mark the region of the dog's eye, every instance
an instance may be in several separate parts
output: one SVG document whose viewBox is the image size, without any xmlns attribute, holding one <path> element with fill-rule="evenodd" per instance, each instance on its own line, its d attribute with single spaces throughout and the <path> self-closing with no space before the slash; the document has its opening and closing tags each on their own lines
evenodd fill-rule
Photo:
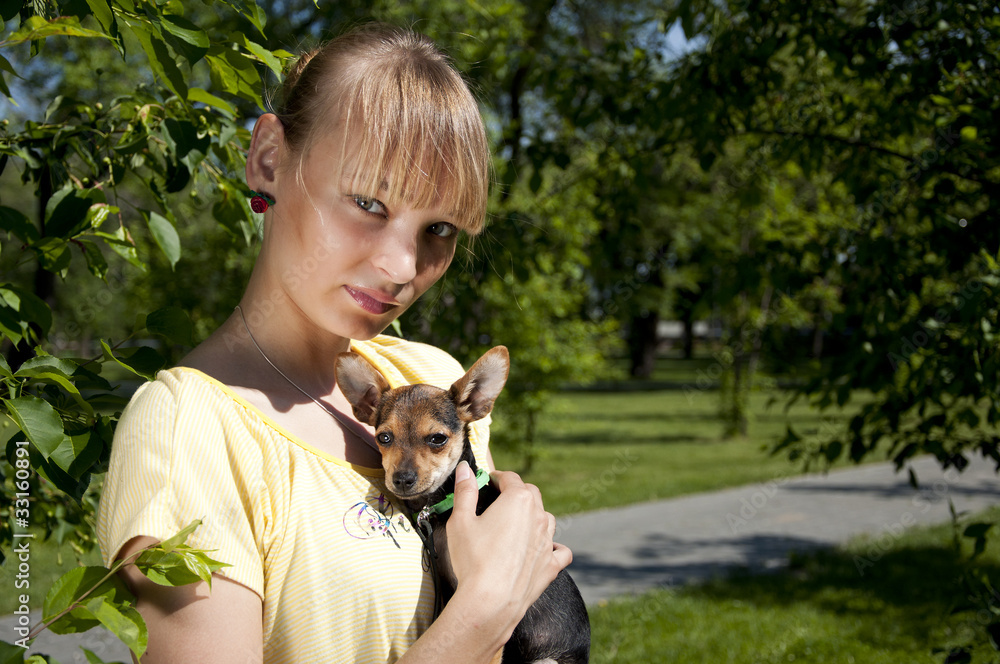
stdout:
<svg viewBox="0 0 1000 664">
<path fill-rule="evenodd" d="M 376 439 L 378 443 L 384 446 L 387 446 L 391 444 L 393 440 L 392 433 L 385 432 L 377 434 Z"/>
<path fill-rule="evenodd" d="M 440 433 L 436 433 L 429 436 L 427 440 L 428 445 L 435 447 L 439 447 L 444 445 L 447 442 L 448 438 L 446 435 Z"/>
</svg>

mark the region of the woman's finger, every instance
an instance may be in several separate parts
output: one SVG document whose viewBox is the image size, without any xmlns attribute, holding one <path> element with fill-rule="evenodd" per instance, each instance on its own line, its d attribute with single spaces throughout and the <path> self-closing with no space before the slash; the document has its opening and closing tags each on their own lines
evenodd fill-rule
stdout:
<svg viewBox="0 0 1000 664">
<path fill-rule="evenodd" d="M 475 515 L 479 493 L 477 485 L 474 479 L 474 475 L 468 463 L 464 460 L 459 462 L 455 472 L 455 482 L 453 515 L 462 518 Z"/>
</svg>

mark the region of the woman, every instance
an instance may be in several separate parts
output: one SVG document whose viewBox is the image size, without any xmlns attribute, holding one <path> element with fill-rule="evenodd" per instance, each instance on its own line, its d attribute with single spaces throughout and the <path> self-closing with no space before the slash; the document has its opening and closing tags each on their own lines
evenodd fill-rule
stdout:
<svg viewBox="0 0 1000 664">
<path fill-rule="evenodd" d="M 245 294 L 233 315 L 177 366 L 141 388 L 121 418 L 99 514 L 98 535 L 108 562 L 169 536 L 194 519 L 204 519 L 188 543 L 229 564 L 208 586 L 158 587 L 133 569 L 124 573 L 151 634 L 145 662 L 489 662 L 528 607 L 572 557 L 566 548 L 553 543 L 554 519 L 544 511 L 539 492 L 512 473 L 493 472 L 502 497 L 481 516 L 475 516 L 476 488 L 465 463 L 459 468 L 454 513 L 447 526 L 447 550 L 459 588 L 439 618 L 432 624 L 433 590 L 416 533 L 385 488 L 373 431 L 357 422 L 334 380 L 334 357 L 351 347 L 374 363 L 393 385 L 421 381 L 447 387 L 463 372 L 442 350 L 378 335 L 444 273 L 453 258 L 458 232 L 479 233 L 485 216 L 490 154 L 476 103 L 461 78 L 429 41 L 411 33 L 378 25 L 354 31 L 303 57 L 286 79 L 280 109 L 257 120 L 248 154 L 246 179 L 265 215 L 263 243 Z M 471 434 L 478 461 L 491 469 L 487 424 L 478 422 Z"/>
</svg>

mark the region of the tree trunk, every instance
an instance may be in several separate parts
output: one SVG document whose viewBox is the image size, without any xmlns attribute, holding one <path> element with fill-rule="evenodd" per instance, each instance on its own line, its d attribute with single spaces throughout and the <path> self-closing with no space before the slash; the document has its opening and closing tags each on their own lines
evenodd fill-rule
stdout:
<svg viewBox="0 0 1000 664">
<path fill-rule="evenodd" d="M 683 328 L 682 347 L 683 358 L 687 360 L 693 359 L 694 345 L 694 321 L 693 310 L 684 312 L 682 319 Z"/>
<path fill-rule="evenodd" d="M 725 424 L 725 437 L 747 437 L 749 433 L 748 406 L 755 375 L 759 364 L 763 341 L 763 325 L 760 329 L 756 328 L 748 344 L 742 333 L 733 335 L 730 347 L 733 354 L 728 383 L 722 386 L 722 405 L 721 409 Z M 760 306 L 762 320 L 767 320 L 774 289 L 769 285 L 763 292 Z M 744 311 L 747 297 L 744 293 Z M 741 326 L 737 329 L 743 330 L 746 326 Z"/>
<path fill-rule="evenodd" d="M 824 341 L 824 331 L 822 327 L 818 326 L 814 328 L 812 348 L 812 354 L 814 358 L 819 359 L 822 357 Z"/>
<path fill-rule="evenodd" d="M 651 378 L 655 366 L 656 354 L 658 344 L 657 329 L 659 318 L 658 314 L 653 311 L 646 314 L 633 316 L 629 330 L 628 343 L 630 354 L 630 375 L 637 378 Z"/>
</svg>

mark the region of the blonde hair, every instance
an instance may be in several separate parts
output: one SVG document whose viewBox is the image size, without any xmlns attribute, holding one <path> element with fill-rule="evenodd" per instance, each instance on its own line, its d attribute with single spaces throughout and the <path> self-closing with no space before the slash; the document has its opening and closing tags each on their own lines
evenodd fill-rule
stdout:
<svg viewBox="0 0 1000 664">
<path fill-rule="evenodd" d="M 488 141 L 478 105 L 465 82 L 446 57 L 428 38 L 410 31 L 377 23 L 355 29 L 302 56 L 286 76 L 282 88 L 282 101 L 276 113 L 283 126 L 286 143 L 302 162 L 318 135 L 342 130 L 341 165 L 349 158 L 363 167 L 353 174 L 356 193 L 376 198 L 386 188 L 386 196 L 419 207 L 440 206 L 454 216 L 459 227 L 474 236 L 484 229 L 491 165 Z"/>
</svg>

